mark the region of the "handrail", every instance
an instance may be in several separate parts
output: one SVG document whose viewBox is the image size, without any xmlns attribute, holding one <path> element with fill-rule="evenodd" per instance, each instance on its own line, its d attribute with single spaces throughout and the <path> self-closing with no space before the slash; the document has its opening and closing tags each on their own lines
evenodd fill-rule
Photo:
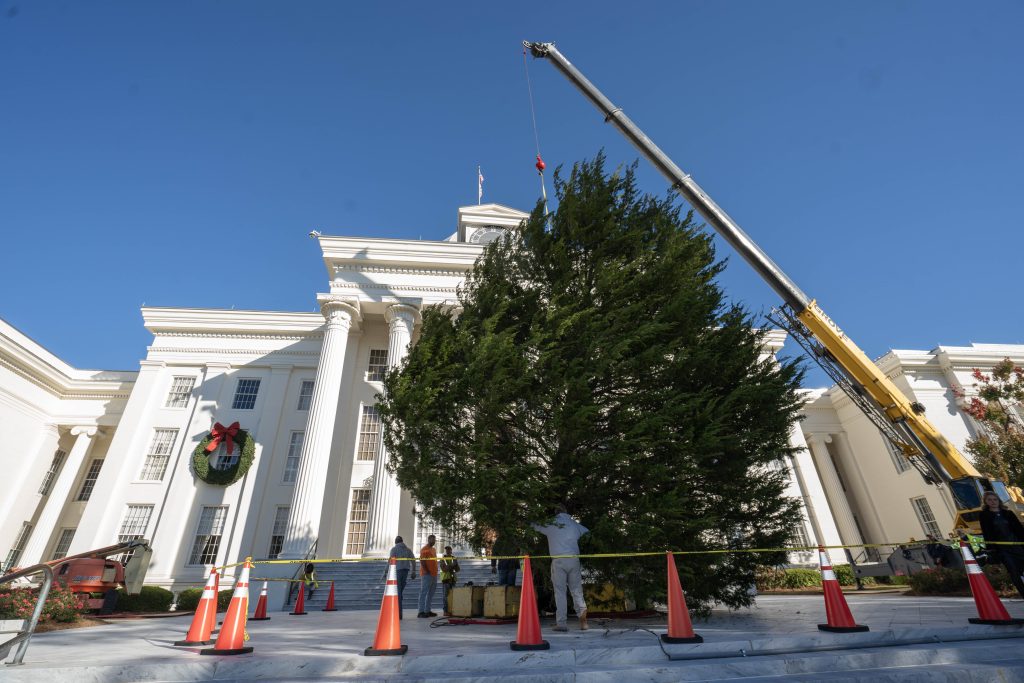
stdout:
<svg viewBox="0 0 1024 683">
<path fill-rule="evenodd" d="M 126 542 L 62 558 L 54 561 L 33 565 L 25 569 L 0 576 L 0 584 L 9 583 L 20 578 L 42 573 L 44 577 L 32 615 L 28 621 L 28 626 L 21 631 L 12 639 L 0 645 L 0 658 L 4 658 L 14 645 L 19 645 L 12 661 L 5 665 L 10 666 L 21 665 L 29 644 L 39 620 L 44 605 L 54 579 L 54 570 L 71 561 L 79 559 L 105 558 L 114 554 L 142 547 L 148 547 L 148 541 L 144 539 L 135 539 Z"/>
<path fill-rule="evenodd" d="M 303 573 L 305 565 L 300 563 L 289 584 L 288 594 L 285 605 L 291 604 L 293 593 L 297 585 L 301 591 L 304 587 L 304 584 L 296 581 Z M 306 554 L 302 559 L 303 561 L 312 559 L 316 559 L 316 551 L 319 539 L 315 539 Z"/>
</svg>

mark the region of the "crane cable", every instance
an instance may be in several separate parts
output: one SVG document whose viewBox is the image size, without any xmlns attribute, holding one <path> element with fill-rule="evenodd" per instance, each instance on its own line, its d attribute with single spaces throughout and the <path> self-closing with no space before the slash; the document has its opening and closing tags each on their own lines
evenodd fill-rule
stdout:
<svg viewBox="0 0 1024 683">
<path fill-rule="evenodd" d="M 532 123 L 536 149 L 536 160 L 535 167 L 540 178 L 545 217 L 549 215 L 547 202 L 546 189 L 546 183 L 544 175 L 544 170 L 546 165 L 542 159 L 540 150 L 538 129 L 536 120 L 535 107 L 530 76 L 528 67 L 527 50 L 524 44 L 523 51 L 523 61 L 526 78 Z"/>
</svg>

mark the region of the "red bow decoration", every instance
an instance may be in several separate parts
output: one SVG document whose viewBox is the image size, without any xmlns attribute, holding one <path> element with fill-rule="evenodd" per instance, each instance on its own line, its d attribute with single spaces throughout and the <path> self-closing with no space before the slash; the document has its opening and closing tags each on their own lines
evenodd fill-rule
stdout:
<svg viewBox="0 0 1024 683">
<path fill-rule="evenodd" d="M 240 429 L 240 424 L 236 421 L 228 427 L 224 427 L 221 423 L 216 422 L 210 432 L 212 438 L 205 450 L 212 453 L 226 438 L 227 451 L 230 456 L 233 452 L 234 444 L 234 438 Z"/>
</svg>

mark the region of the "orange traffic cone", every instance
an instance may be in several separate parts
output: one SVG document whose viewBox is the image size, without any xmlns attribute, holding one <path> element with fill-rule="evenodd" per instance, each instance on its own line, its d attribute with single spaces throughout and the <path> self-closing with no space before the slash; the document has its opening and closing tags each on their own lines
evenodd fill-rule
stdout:
<svg viewBox="0 0 1024 683">
<path fill-rule="evenodd" d="M 1011 625 L 1024 623 L 1024 619 L 1011 618 L 993 589 L 990 583 L 978 564 L 969 546 L 961 539 L 960 548 L 964 561 L 971 590 L 975 601 L 979 616 L 978 618 L 968 618 L 969 623 L 993 625 Z"/>
<path fill-rule="evenodd" d="M 214 602 L 213 609 L 208 613 L 209 632 L 211 635 L 218 632 L 217 613 L 219 610 L 219 573 L 215 567 L 211 571 L 215 574 L 213 592 L 214 590 Z"/>
<path fill-rule="evenodd" d="M 306 586 L 304 582 L 300 581 L 298 596 L 293 610 L 290 614 L 293 615 L 306 615 L 307 613 L 304 608 Z"/>
<path fill-rule="evenodd" d="M 251 653 L 254 648 L 244 645 L 247 635 L 245 630 L 248 606 L 248 592 L 250 567 L 252 567 L 251 558 L 246 558 L 240 575 L 235 584 L 234 591 L 219 635 L 213 648 L 200 650 L 200 655 L 234 655 Z"/>
<path fill-rule="evenodd" d="M 258 600 L 255 612 L 251 620 L 269 620 L 270 618 L 267 614 L 267 598 L 268 582 L 264 580 L 263 585 Z"/>
<path fill-rule="evenodd" d="M 694 632 L 682 589 L 673 554 L 668 551 L 668 633 L 661 635 L 661 640 L 666 643 L 703 643 L 703 638 Z"/>
<path fill-rule="evenodd" d="M 205 585 L 191 624 L 185 640 L 175 642 L 174 646 L 183 646 L 206 645 L 210 643 L 212 625 L 215 620 L 216 608 L 216 595 L 215 586 L 217 575 L 216 570 L 212 570 Z"/>
<path fill-rule="evenodd" d="M 515 651 L 534 650 L 545 650 L 550 648 L 550 644 L 541 638 L 541 630 L 529 556 L 525 556 L 524 561 L 518 624 L 516 641 L 510 642 L 510 648 Z"/>
<path fill-rule="evenodd" d="M 401 643 L 397 580 L 396 559 L 392 556 L 389 561 L 388 574 L 373 646 L 364 650 L 364 656 L 380 656 L 403 655 L 408 651 L 408 646 Z"/>
<path fill-rule="evenodd" d="M 324 611 L 337 611 L 335 604 L 335 589 L 334 582 L 332 579 L 329 593 L 327 602 L 323 610 Z"/>
<path fill-rule="evenodd" d="M 819 630 L 839 633 L 868 631 L 869 627 L 855 623 L 834 571 L 823 547 L 819 545 L 819 559 L 826 610 L 828 624 L 818 624 Z"/>
</svg>

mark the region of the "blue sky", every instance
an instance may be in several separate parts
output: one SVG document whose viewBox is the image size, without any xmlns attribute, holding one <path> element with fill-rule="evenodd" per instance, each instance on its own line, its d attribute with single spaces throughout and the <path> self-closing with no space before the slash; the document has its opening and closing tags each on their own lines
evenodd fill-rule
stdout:
<svg viewBox="0 0 1024 683">
<path fill-rule="evenodd" d="M 454 230 L 457 206 L 476 203 L 476 165 L 486 176 L 484 200 L 528 210 L 539 195 L 521 40 L 551 40 L 700 184 L 873 357 L 891 349 L 987 342 L 1023 343 L 1021 261 L 1024 172 L 1023 5 L 1018 3 L 888 2 L 457 3 L 221 2 L 0 2 L 0 316 L 78 368 L 134 369 L 150 339 L 139 318 L 139 305 L 312 310 L 327 277 L 309 229 L 344 235 L 440 239 Z M 549 64 L 530 60 L 542 152 L 551 169 L 605 150 L 612 163 L 627 163 L 638 155 Z M 721 280 L 729 295 L 755 311 L 769 310 L 779 298 L 737 257 Z M 642 188 L 661 195 L 667 184 L 643 162 Z"/>
</svg>

